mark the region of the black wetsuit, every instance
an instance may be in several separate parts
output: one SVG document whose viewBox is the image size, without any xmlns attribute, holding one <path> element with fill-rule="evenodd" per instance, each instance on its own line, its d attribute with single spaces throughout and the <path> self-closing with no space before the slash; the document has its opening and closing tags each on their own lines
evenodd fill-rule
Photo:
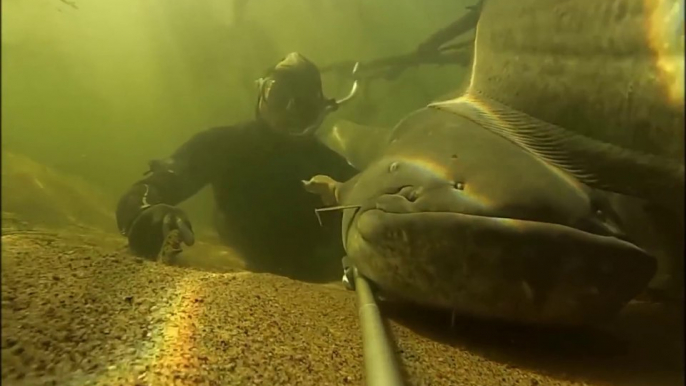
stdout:
<svg viewBox="0 0 686 386">
<path fill-rule="evenodd" d="M 257 120 L 233 126 L 213 128 L 196 134 L 169 158 L 157 165 L 164 165 L 133 185 L 120 201 L 117 210 L 117 221 L 123 234 L 138 214 L 144 198 L 151 205 L 159 203 L 175 205 L 190 197 L 208 184 L 212 184 L 218 211 L 217 229 L 223 241 L 240 252 L 246 258 L 249 269 L 270 272 L 304 280 L 325 281 L 338 279 L 341 273 L 340 259 L 344 254 L 340 236 L 340 217 L 327 215 L 323 228 L 319 224 L 313 209 L 323 206 L 318 196 L 305 192 L 301 182 L 317 174 L 325 174 L 339 180 L 346 180 L 354 175 L 355 171 L 345 160 L 313 138 L 299 139 L 271 132 L 262 121 Z"/>
</svg>

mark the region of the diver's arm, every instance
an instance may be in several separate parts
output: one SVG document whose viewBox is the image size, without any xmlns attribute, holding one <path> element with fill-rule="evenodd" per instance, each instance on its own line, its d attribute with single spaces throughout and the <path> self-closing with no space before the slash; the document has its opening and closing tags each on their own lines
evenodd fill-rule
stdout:
<svg viewBox="0 0 686 386">
<path fill-rule="evenodd" d="M 480 0 L 477 4 L 469 8 L 469 12 L 465 15 L 444 28 L 436 32 L 419 45 L 418 51 L 423 52 L 432 52 L 438 50 L 443 44 L 462 34 L 475 28 L 478 22 L 482 6 L 484 0 Z"/>
<path fill-rule="evenodd" d="M 232 142 L 230 127 L 220 127 L 204 131 L 197 134 L 184 144 L 168 159 L 151 161 L 150 168 L 146 177 L 134 183 L 130 188 L 119 200 L 116 211 L 117 224 L 120 232 L 125 236 L 133 222 L 142 211 L 157 204 L 175 205 L 191 197 L 211 181 L 213 174 L 219 166 L 217 162 L 222 162 L 222 147 Z"/>
</svg>

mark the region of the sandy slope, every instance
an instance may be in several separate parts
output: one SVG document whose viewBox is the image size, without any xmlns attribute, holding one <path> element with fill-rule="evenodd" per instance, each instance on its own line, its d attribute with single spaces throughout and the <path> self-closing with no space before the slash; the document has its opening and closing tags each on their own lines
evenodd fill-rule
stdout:
<svg viewBox="0 0 686 386">
<path fill-rule="evenodd" d="M 362 351 L 354 294 L 337 286 L 308 284 L 271 275 L 242 272 L 214 273 L 161 265 L 127 255 L 122 237 L 82 230 L 78 233 L 57 232 L 5 234 L 2 238 L 2 382 L 8 385 L 60 384 L 65 385 L 99 384 L 104 385 L 363 385 Z M 385 308 L 385 314 L 393 317 L 392 329 L 409 380 L 416 385 L 674 385 L 683 384 L 683 317 L 654 307 L 636 307 L 613 326 L 613 335 L 575 332 L 542 332 L 462 320 L 450 331 L 448 315 Z"/>
</svg>

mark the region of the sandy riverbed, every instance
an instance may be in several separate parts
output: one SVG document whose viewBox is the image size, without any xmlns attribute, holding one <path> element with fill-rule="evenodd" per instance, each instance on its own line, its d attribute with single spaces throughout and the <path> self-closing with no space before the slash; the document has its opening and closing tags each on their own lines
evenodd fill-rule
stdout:
<svg viewBox="0 0 686 386">
<path fill-rule="evenodd" d="M 2 382 L 7 385 L 260 385 L 359 385 L 364 383 L 362 349 L 354 294 L 335 284 L 308 284 L 268 274 L 247 273 L 236 266 L 233 272 L 218 273 L 164 265 L 136 258 L 125 252 L 125 241 L 120 236 L 84 230 L 73 231 L 5 232 L 2 238 Z M 683 318 L 680 311 L 653 305 L 637 304 L 629 308 L 607 332 L 539 331 L 464 320 L 450 329 L 450 315 L 385 308 L 410 385 L 633 385 L 670 386 L 683 384 Z"/>
</svg>

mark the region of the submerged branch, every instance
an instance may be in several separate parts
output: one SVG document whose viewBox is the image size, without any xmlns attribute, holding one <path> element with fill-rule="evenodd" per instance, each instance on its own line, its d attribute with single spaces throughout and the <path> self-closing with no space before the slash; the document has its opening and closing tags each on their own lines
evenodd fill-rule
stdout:
<svg viewBox="0 0 686 386">
<path fill-rule="evenodd" d="M 77 10 L 79 9 L 75 2 L 66 0 L 59 0 L 63 3 Z"/>
<path fill-rule="evenodd" d="M 410 68 L 422 65 L 455 65 L 466 66 L 471 62 L 473 41 L 471 40 L 443 47 L 437 53 L 424 53 L 414 52 L 377 59 L 366 62 L 360 62 L 356 77 L 359 79 L 365 79 L 383 78 L 388 80 L 392 80 L 406 70 Z M 349 61 L 344 61 L 321 67 L 320 71 L 323 73 L 334 72 L 346 76 L 357 62 L 351 60 Z"/>
</svg>

